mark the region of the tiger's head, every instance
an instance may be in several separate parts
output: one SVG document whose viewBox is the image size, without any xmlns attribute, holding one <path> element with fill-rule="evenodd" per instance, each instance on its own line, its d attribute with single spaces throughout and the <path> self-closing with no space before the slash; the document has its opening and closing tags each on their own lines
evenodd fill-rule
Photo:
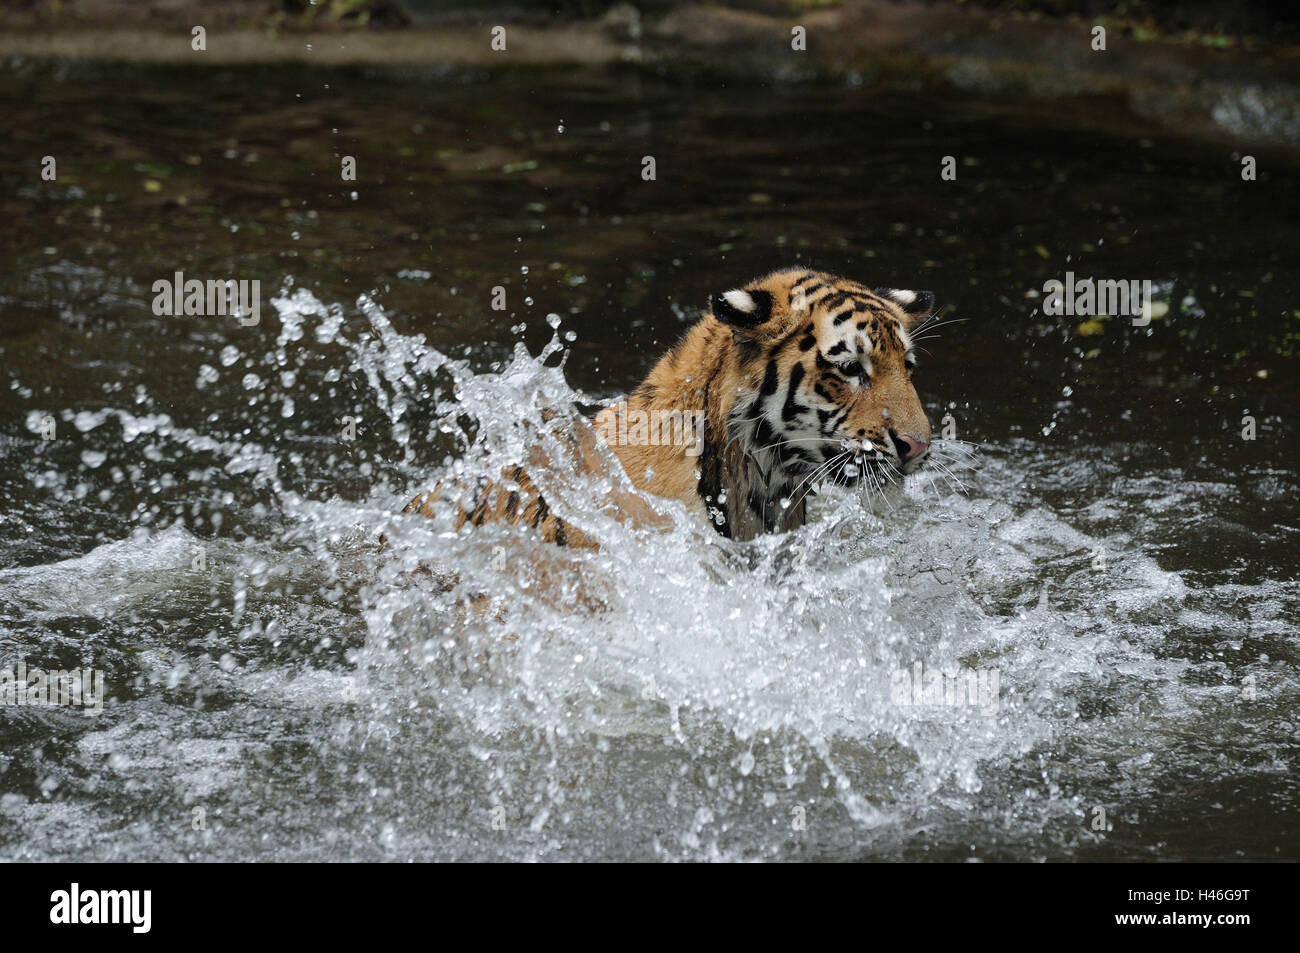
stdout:
<svg viewBox="0 0 1300 953">
<path fill-rule="evenodd" d="M 712 316 L 732 330 L 740 382 L 728 422 L 732 439 L 739 441 L 769 493 L 778 494 L 799 483 L 828 481 L 851 486 L 864 478 L 882 486 L 893 474 L 915 471 L 929 451 L 932 430 L 911 379 L 916 360 L 909 332 L 930 315 L 935 297 L 929 292 L 873 288 L 824 273 L 797 269 L 780 271 L 712 298 Z"/>
</svg>

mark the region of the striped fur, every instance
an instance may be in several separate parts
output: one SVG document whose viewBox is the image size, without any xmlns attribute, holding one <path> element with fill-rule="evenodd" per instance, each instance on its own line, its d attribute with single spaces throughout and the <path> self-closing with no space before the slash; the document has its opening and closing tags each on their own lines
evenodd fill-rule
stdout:
<svg viewBox="0 0 1300 953">
<path fill-rule="evenodd" d="M 908 329 L 930 314 L 934 297 L 927 292 L 871 288 L 860 283 L 805 269 L 788 269 L 714 296 L 709 311 L 657 364 L 627 400 L 604 409 L 593 421 L 638 489 L 682 502 L 725 536 L 745 540 L 802 525 L 806 517 L 806 491 L 823 479 L 845 484 L 885 478 L 884 469 L 906 474 L 917 466 L 929 447 L 930 426 L 910 379 L 915 361 Z M 504 482 L 483 481 L 467 506 L 447 499 L 460 508 L 457 526 L 500 520 L 533 527 L 556 544 L 596 548 L 589 536 L 552 514 L 525 471 L 518 467 L 502 474 Z M 703 439 L 667 441 L 645 439 L 644 422 L 688 419 L 703 419 Z M 429 516 L 442 494 L 438 488 L 413 500 L 406 510 Z M 599 457 L 583 452 L 584 464 Z"/>
<path fill-rule="evenodd" d="M 502 470 L 500 482 L 482 478 L 468 501 L 468 509 L 459 492 L 440 483 L 431 491 L 417 495 L 403 510 L 404 514 L 417 513 L 428 518 L 434 517 L 434 504 L 439 501 L 454 507 L 456 514 L 455 528 L 458 532 L 465 525 L 479 526 L 488 521 L 522 525 L 538 531 L 545 540 L 559 545 L 596 549 L 595 543 L 582 531 L 554 514 L 536 486 L 520 465 Z"/>
</svg>

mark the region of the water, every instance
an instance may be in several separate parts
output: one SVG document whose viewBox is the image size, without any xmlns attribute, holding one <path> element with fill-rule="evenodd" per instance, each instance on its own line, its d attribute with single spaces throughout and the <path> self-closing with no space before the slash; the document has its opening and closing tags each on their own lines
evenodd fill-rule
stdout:
<svg viewBox="0 0 1300 953">
<path fill-rule="evenodd" d="M 20 120 L 41 111 L 68 142 L 72 181 L 42 189 L 5 158 L 12 269 L 0 284 L 4 323 L 0 664 L 102 669 L 110 695 L 104 713 L 0 708 L 0 855 L 23 859 L 1211 859 L 1295 857 L 1298 578 L 1294 275 L 1284 174 L 1243 192 L 1215 147 L 1036 128 L 997 112 L 872 90 L 696 88 L 690 96 L 636 74 L 512 79 L 263 71 L 255 111 L 232 107 L 247 75 L 141 72 L 134 97 L 92 99 L 79 126 L 66 105 L 85 80 L 12 65 L 4 81 Z M 793 259 L 882 283 L 932 286 L 957 323 L 928 345 L 916 382 L 935 426 L 951 414 L 957 439 L 979 445 L 972 467 L 913 480 L 871 504 L 832 492 L 801 531 L 734 545 L 657 500 L 665 531 L 627 528 L 603 510 L 619 476 L 557 470 L 538 477 L 552 506 L 601 542 L 599 553 L 560 550 L 502 526 L 456 536 L 447 522 L 400 517 L 404 502 L 448 473 L 489 473 L 540 445 L 558 452 L 582 418 L 543 419 L 544 409 L 593 406 L 632 387 L 712 291 Z M 1151 326 L 1084 337 L 1024 294 L 1067 269 L 1158 280 L 1171 312 Z M 154 317 L 150 283 L 174 272 L 263 279 L 262 321 Z M 917 704 L 906 690 L 916 667 L 974 676 L 976 704 Z M 324 184 L 339 138 L 382 169 L 383 183 Z M 928 169 L 946 148 L 974 158 L 947 196 Z M 640 185 L 640 156 L 656 149 L 662 182 Z M 825 124 L 821 136 L 790 141 L 794 121 Z M 487 307 L 494 285 L 507 287 L 508 313 Z M 1257 440 L 1240 439 L 1242 414 L 1257 418 Z M 392 100 L 381 113 L 363 108 L 378 89 Z"/>
</svg>

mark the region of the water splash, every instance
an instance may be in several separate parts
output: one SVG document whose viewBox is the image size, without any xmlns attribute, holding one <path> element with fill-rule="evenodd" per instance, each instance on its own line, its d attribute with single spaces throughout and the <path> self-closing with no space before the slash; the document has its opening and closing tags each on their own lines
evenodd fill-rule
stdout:
<svg viewBox="0 0 1300 953">
<path fill-rule="evenodd" d="M 1094 838 L 1081 821 L 1090 798 L 1114 796 L 1098 752 L 1131 751 L 1124 776 L 1140 776 L 1146 754 L 1222 707 L 1224 691 L 1161 649 L 1165 620 L 1182 611 L 1190 590 L 1121 530 L 1094 537 L 1027 487 L 1015 454 L 990 453 L 964 495 L 939 479 L 890 489 L 873 507 L 834 491 L 817 499 L 809 526 L 742 545 L 719 537 L 674 502 L 638 497 L 663 525 L 647 529 L 618 519 L 619 501 L 638 495 L 607 452 L 594 470 L 577 465 L 571 451 L 591 427 L 573 408 L 597 402 L 566 384 L 560 328 L 537 357 L 520 347 L 494 371 L 477 370 L 396 329 L 377 302 L 362 296 L 354 313 L 292 288 L 272 301 L 281 322 L 274 348 L 260 357 L 237 348 L 196 372 L 195 387 L 247 392 L 205 422 L 119 408 L 57 412 L 85 435 L 113 430 L 119 441 L 82 464 L 83 497 L 110 480 L 139 486 L 144 525 L 77 558 L 0 572 L 6 627 L 30 653 L 71 615 L 109 625 L 118 704 L 83 730 L 72 754 L 38 783 L 43 796 L 8 800 L 0 809 L 51 844 L 57 823 L 82 831 L 125 817 L 213 808 L 212 827 L 189 835 L 187 856 L 366 857 L 600 857 L 721 858 L 896 855 L 929 831 L 948 856 L 964 850 L 968 824 L 994 825 L 1009 842 L 1068 852 Z M 491 525 L 457 533 L 448 511 L 431 520 L 397 514 L 405 500 L 439 480 L 475 479 L 537 456 L 549 464 L 533 474 L 555 510 L 600 543 L 599 552 L 556 548 L 517 528 Z M 282 830 L 267 845 L 238 821 L 272 804 Z M 150 834 L 128 827 L 123 856 L 173 856 Z M 106 751 L 113 780 L 151 803 L 104 799 L 98 787 Z M 37 469 L 52 494 L 77 492 L 63 473 Z M 187 496 L 204 495 L 214 512 L 205 525 Z M 275 434 L 252 423 L 283 420 Z M 34 434 L 49 410 L 32 412 Z"/>
</svg>

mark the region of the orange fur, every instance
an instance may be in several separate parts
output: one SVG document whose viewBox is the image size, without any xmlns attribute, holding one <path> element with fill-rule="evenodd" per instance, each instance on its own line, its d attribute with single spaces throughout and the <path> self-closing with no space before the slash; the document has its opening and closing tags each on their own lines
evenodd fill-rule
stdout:
<svg viewBox="0 0 1300 953">
<path fill-rule="evenodd" d="M 908 473 L 927 452 L 931 428 L 911 381 L 912 354 L 907 330 L 929 314 L 932 298 L 927 292 L 875 290 L 857 282 L 802 269 L 782 270 L 713 298 L 711 310 L 659 362 L 626 401 L 603 409 L 594 420 L 595 431 L 608 443 L 637 489 L 682 502 L 724 534 L 741 540 L 802 525 L 806 517 L 805 487 L 824 469 L 826 479 L 868 479 L 882 466 Z M 483 481 L 459 512 L 457 527 L 497 520 L 528 526 L 560 545 L 598 548 L 586 533 L 553 514 L 522 466 L 502 470 L 503 482 Z M 431 516 L 431 504 L 442 497 L 442 487 L 416 497 L 404 510 Z M 637 522 L 655 517 L 625 495 L 619 502 L 620 514 Z M 583 465 L 594 465 L 598 455 L 585 445 L 577 448 Z"/>
</svg>

